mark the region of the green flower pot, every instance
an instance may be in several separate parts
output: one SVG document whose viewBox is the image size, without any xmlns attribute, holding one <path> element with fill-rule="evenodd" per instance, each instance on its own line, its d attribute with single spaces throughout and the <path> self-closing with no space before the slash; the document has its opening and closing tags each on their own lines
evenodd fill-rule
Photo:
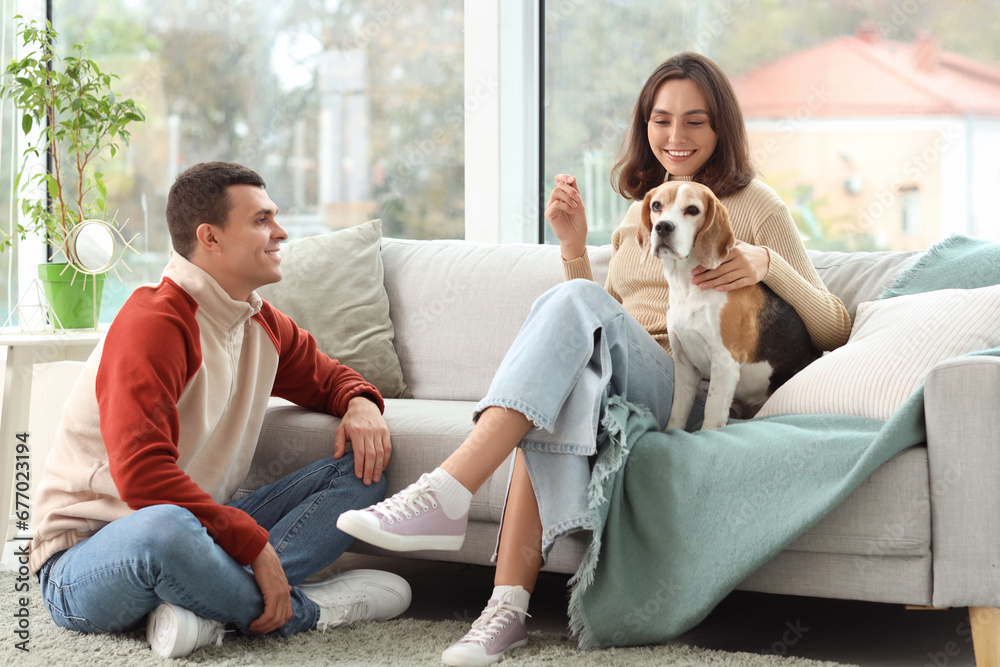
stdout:
<svg viewBox="0 0 1000 667">
<path fill-rule="evenodd" d="M 90 275 L 78 271 L 65 263 L 38 264 L 38 274 L 46 299 L 53 310 L 58 321 L 52 323 L 56 328 L 67 329 L 96 329 L 98 322 L 105 281 L 105 274 Z"/>
</svg>

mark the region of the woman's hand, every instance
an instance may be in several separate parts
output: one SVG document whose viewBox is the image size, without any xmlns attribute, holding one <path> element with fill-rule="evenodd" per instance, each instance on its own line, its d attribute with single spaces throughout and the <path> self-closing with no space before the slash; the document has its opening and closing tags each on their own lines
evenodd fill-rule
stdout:
<svg viewBox="0 0 1000 667">
<path fill-rule="evenodd" d="M 556 178 L 556 184 L 551 194 L 543 216 L 548 220 L 553 231 L 560 242 L 561 253 L 564 260 L 573 260 L 583 256 L 586 248 L 587 227 L 586 214 L 574 175 L 558 174 Z"/>
<path fill-rule="evenodd" d="M 704 289 L 714 288 L 718 291 L 729 291 L 761 282 L 768 273 L 770 258 L 768 249 L 737 241 L 726 258 L 720 266 L 710 271 L 699 265 L 692 272 L 693 278 L 692 283 Z"/>
</svg>

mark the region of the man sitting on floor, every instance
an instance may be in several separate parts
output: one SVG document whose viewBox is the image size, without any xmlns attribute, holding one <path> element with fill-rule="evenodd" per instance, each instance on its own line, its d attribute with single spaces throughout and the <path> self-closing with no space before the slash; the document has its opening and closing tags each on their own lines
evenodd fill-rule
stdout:
<svg viewBox="0 0 1000 667">
<path fill-rule="evenodd" d="M 367 506 L 383 498 L 390 443 L 381 394 L 357 373 L 318 351 L 313 337 L 256 295 L 256 288 L 281 280 L 279 243 L 287 238 L 260 175 L 238 164 L 215 162 L 198 164 L 178 176 L 169 193 L 166 216 L 175 252 L 157 286 L 139 288 L 132 294 L 89 359 L 69 399 L 38 491 L 29 567 L 37 573 L 46 605 L 58 626 L 87 633 L 128 631 L 147 619 L 147 636 L 155 653 L 176 658 L 221 638 L 227 627 L 243 633 L 285 635 L 367 619 L 387 619 L 402 613 L 410 603 L 410 586 L 397 575 L 371 570 L 350 571 L 318 583 L 302 583 L 341 556 L 353 539 L 334 527 L 341 512 Z M 249 470 L 270 395 L 341 417 L 332 455 L 242 498 L 233 499 Z"/>
</svg>

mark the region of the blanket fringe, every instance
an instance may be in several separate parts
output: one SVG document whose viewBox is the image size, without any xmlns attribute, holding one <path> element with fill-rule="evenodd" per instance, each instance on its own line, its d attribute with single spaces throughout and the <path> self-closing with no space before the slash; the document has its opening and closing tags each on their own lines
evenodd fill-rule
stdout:
<svg viewBox="0 0 1000 667">
<path fill-rule="evenodd" d="M 936 262 L 943 251 L 963 246 L 970 241 L 969 237 L 958 234 L 953 234 L 935 244 L 925 252 L 914 259 L 899 273 L 890 285 L 883 290 L 878 299 L 884 299 L 903 295 L 916 278 L 922 269 Z"/>
<path fill-rule="evenodd" d="M 604 493 L 604 483 L 620 471 L 626 460 L 629 447 L 626 442 L 625 423 L 619 420 L 613 408 L 622 408 L 626 417 L 628 404 L 617 395 L 606 399 L 601 431 L 599 446 L 600 455 L 592 470 L 588 493 L 588 509 L 595 520 L 589 544 L 582 557 L 580 565 L 568 584 L 571 591 L 568 608 L 570 636 L 577 639 L 579 648 L 584 650 L 599 647 L 587 626 L 582 611 L 582 595 L 592 583 L 601 548 L 603 521 L 596 521 L 599 508 L 608 501 Z"/>
</svg>

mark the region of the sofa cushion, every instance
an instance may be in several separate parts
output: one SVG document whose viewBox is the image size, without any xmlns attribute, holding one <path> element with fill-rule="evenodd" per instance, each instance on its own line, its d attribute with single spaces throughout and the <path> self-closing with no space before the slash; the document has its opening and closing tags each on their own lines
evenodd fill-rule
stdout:
<svg viewBox="0 0 1000 667">
<path fill-rule="evenodd" d="M 884 289 L 892 282 L 895 277 L 921 255 L 923 251 L 892 252 L 894 251 L 850 253 L 832 251 L 828 252 L 808 250 L 809 257 L 828 290 L 840 298 L 853 322 L 858 304 L 877 299 Z"/>
<path fill-rule="evenodd" d="M 931 539 L 929 480 L 927 448 L 919 445 L 902 451 L 876 470 L 846 497 L 844 501 L 786 548 L 795 551 L 836 554 L 849 554 L 872 557 L 891 556 L 917 557 L 929 554 Z"/>
<path fill-rule="evenodd" d="M 391 305 L 391 317 L 399 334 L 394 342 L 408 387 L 416 398 L 478 401 L 485 395 L 495 372 L 538 296 L 563 280 L 558 246 L 530 244 L 484 244 L 447 240 L 429 241 L 384 239 L 381 255 L 386 266 L 385 285 Z M 604 284 L 611 247 L 590 247 L 589 251 L 596 281 Z"/>
<path fill-rule="evenodd" d="M 391 305 L 391 317 L 400 334 L 394 342 L 407 384 L 415 398 L 477 401 L 484 396 L 495 372 L 538 296 L 563 279 L 558 246 L 515 244 L 479 244 L 463 241 L 414 241 L 386 239 L 381 252 L 386 266 L 385 285 Z"/>
<path fill-rule="evenodd" d="M 970 290 L 941 290 L 865 303 L 858 308 L 858 315 L 847 344 L 812 363 L 776 391 L 760 410 L 760 416 L 788 413 L 824 414 L 829 413 L 888 419 L 918 387 L 935 364 L 963 354 L 1000 345 L 1000 285 Z"/>
<path fill-rule="evenodd" d="M 380 252 L 381 220 L 373 220 L 354 227 L 289 242 L 282 246 L 283 277 L 280 282 L 260 288 L 258 294 L 287 315 L 316 338 L 320 350 L 357 371 L 386 397 L 406 397 L 410 395 L 393 345 L 394 329 L 383 281 L 383 265 Z"/>
<path fill-rule="evenodd" d="M 386 399 L 385 417 L 390 433 L 392 448 L 389 465 L 386 470 L 387 492 L 390 496 L 416 480 L 421 474 L 433 470 L 457 448 L 471 431 L 474 402 L 421 400 L 417 399 Z M 258 448 L 240 492 L 244 495 L 279 479 L 315 461 L 333 454 L 336 428 L 341 421 L 336 417 L 297 406 L 283 399 L 271 398 L 261 431 Z M 470 509 L 470 520 L 499 522 L 505 500 L 510 467 L 509 458 L 474 495 Z"/>
</svg>

